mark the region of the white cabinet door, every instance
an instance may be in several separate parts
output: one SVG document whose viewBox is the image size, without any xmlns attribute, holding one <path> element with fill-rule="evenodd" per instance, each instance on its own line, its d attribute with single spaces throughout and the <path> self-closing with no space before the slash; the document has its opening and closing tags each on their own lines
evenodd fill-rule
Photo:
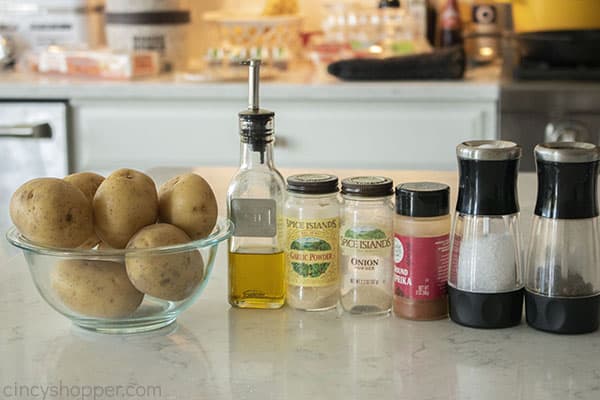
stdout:
<svg viewBox="0 0 600 400">
<path fill-rule="evenodd" d="M 293 102 L 281 104 L 278 110 L 279 117 L 276 131 L 282 142 L 277 151 L 277 159 L 287 166 L 309 166 L 392 169 L 433 169 L 440 170 L 456 168 L 455 146 L 460 142 L 471 139 L 494 139 L 496 135 L 496 102 L 480 103 L 458 102 L 452 103 L 366 102 L 349 102 L 341 102 L 320 104 Z"/>
<path fill-rule="evenodd" d="M 324 100 L 297 101 L 280 99 L 269 103 L 269 108 L 276 110 L 276 162 L 278 166 L 325 168 L 456 169 L 455 147 L 459 142 L 471 139 L 492 139 L 496 137 L 497 102 L 465 101 L 416 102 L 385 100 L 365 102 L 356 101 Z M 225 165 L 237 165 L 239 154 L 239 139 L 237 127 L 237 114 L 241 105 L 233 100 L 155 101 L 73 101 L 75 165 L 77 170 L 93 170 L 104 172 L 124 166 L 143 169 L 159 166 Z"/>
<path fill-rule="evenodd" d="M 239 156 L 239 138 L 237 132 L 237 108 L 233 104 L 212 102 L 200 103 L 181 101 L 146 101 L 118 102 L 110 101 L 74 102 L 73 108 L 75 169 L 80 170 L 110 171 L 122 167 L 145 169 L 158 166 L 229 165 L 237 164 Z"/>
</svg>

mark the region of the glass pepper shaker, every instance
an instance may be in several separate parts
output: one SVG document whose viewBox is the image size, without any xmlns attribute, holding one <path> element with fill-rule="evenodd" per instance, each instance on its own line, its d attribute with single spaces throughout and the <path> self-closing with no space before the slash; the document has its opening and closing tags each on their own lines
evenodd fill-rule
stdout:
<svg viewBox="0 0 600 400">
<path fill-rule="evenodd" d="M 462 325 L 478 328 L 502 328 L 519 324 L 522 317 L 523 296 L 522 267 L 518 222 L 519 218 L 519 206 L 517 198 L 517 177 L 521 148 L 514 142 L 485 140 L 464 142 L 457 147 L 460 178 L 458 198 L 451 240 L 451 259 L 448 286 L 450 316 L 453 321 Z"/>
<path fill-rule="evenodd" d="M 600 257 L 598 223 L 597 178 L 599 170 L 600 149 L 594 144 L 571 142 L 539 144 L 535 149 L 538 179 L 538 193 L 528 255 L 526 291 L 526 318 L 529 325 L 540 330 L 568 334 L 593 332 L 599 328 L 600 282 Z"/>
</svg>

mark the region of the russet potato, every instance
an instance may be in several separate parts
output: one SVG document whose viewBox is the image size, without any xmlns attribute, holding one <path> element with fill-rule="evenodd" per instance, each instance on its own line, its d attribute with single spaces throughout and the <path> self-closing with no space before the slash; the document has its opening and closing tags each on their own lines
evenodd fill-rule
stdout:
<svg viewBox="0 0 600 400">
<path fill-rule="evenodd" d="M 98 174 L 91 172 L 82 172 L 76 173 L 66 176 L 64 180 L 69 183 L 81 190 L 91 203 L 96 192 L 98 188 L 105 178 Z"/>
<path fill-rule="evenodd" d="M 93 212 L 91 204 L 82 191 L 73 185 L 61 179 L 53 178 L 39 178 L 28 181 L 16 190 L 11 199 L 10 206 L 10 216 L 17 229 L 27 238 L 37 244 L 55 247 L 72 248 L 80 245 L 94 234 L 94 225 Z"/>
<path fill-rule="evenodd" d="M 208 236 L 214 228 L 217 218 L 217 202 L 213 191 L 205 179 L 198 175 L 189 173 L 172 178 L 160 187 L 159 194 L 160 221 L 174 225 L 185 231 L 193 241 Z"/>
<path fill-rule="evenodd" d="M 148 295 L 165 300 L 176 301 L 183 300 L 188 297 L 202 280 L 204 273 L 204 265 L 202 257 L 197 249 L 184 252 L 169 254 L 142 254 L 129 253 L 126 257 L 126 270 L 132 284 L 140 291 Z M 136 249 L 153 248 L 187 243 L 191 240 L 184 231 L 172 225 L 160 223 L 153 225 L 147 226 L 136 233 L 127 245 L 127 249 Z"/>
<path fill-rule="evenodd" d="M 132 314 L 142 302 L 143 294 L 136 289 L 128 279 L 124 265 L 120 263 L 96 260 L 63 260 L 57 263 L 51 273 L 51 284 L 55 293 L 65 305 L 71 310 L 87 317 L 118 318 L 125 317 Z"/>
<path fill-rule="evenodd" d="M 82 191 L 92 206 L 93 198 L 98 188 L 105 178 L 98 174 L 91 172 L 82 172 L 69 175 L 62 179 L 73 185 Z M 95 231 L 86 241 L 79 246 L 79 248 L 94 248 L 100 241 Z"/>
<path fill-rule="evenodd" d="M 112 173 L 101 183 L 96 192 L 93 201 L 93 206 L 96 232 L 99 238 L 113 248 L 124 248 L 132 236 L 143 227 L 155 223 L 158 217 L 158 199 L 155 185 L 151 178 L 141 172 L 130 169 L 121 169 Z"/>
</svg>

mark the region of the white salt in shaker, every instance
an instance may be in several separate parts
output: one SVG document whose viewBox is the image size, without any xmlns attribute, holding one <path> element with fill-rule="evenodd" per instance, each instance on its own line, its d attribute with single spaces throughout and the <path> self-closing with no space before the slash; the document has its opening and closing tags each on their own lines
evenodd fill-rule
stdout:
<svg viewBox="0 0 600 400">
<path fill-rule="evenodd" d="M 520 238 L 518 225 L 519 213 L 516 184 L 521 149 L 516 143 L 505 141 L 471 141 L 460 144 L 457 148 L 460 176 L 458 198 L 451 242 L 451 258 L 448 287 L 450 314 L 452 320 L 462 325 L 479 328 L 502 328 L 519 324 L 522 316 L 523 292 L 522 266 Z"/>
</svg>

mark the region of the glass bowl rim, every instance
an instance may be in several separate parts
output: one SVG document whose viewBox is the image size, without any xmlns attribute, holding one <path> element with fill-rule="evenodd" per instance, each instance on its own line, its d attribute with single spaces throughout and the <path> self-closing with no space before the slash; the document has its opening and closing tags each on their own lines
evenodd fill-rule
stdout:
<svg viewBox="0 0 600 400">
<path fill-rule="evenodd" d="M 151 248 L 139 249 L 105 249 L 101 250 L 72 248 L 64 248 L 44 246 L 33 243 L 22 235 L 15 226 L 11 226 L 6 233 L 6 239 L 13 246 L 41 255 L 53 256 L 67 258 L 71 257 L 86 258 L 121 257 L 135 255 L 166 254 L 178 253 L 211 247 L 229 238 L 233 232 L 233 225 L 232 221 L 224 217 L 218 217 L 212 233 L 208 236 L 204 238 L 181 244 Z"/>
</svg>

